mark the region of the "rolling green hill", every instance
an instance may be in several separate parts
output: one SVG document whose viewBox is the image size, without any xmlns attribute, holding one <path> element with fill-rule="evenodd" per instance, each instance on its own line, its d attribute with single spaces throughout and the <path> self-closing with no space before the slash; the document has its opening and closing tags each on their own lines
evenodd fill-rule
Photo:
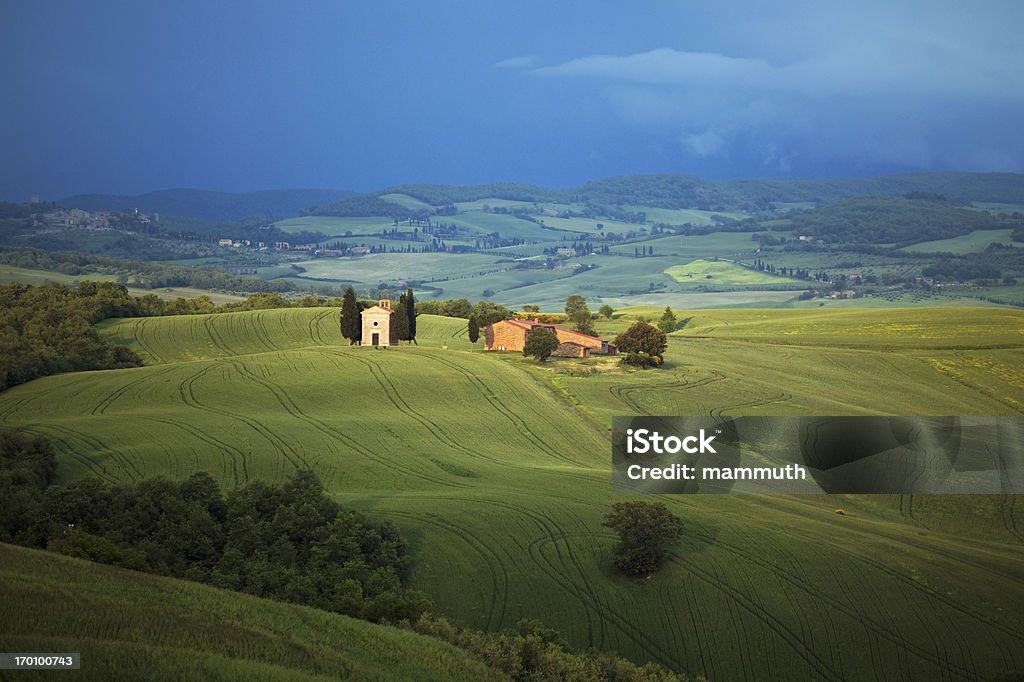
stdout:
<svg viewBox="0 0 1024 682">
<path fill-rule="evenodd" d="M 506 679 L 466 652 L 435 639 L 305 607 L 284 604 L 183 581 L 149 575 L 9 545 L 0 545 L 0 649 L 9 652 L 80 652 L 82 669 L 72 673 L 77 679 L 107 681 L 116 679 L 293 680 L 364 679 L 391 680 L 495 680 Z M 3 679 L 35 679 L 56 674 L 4 671 Z"/>
<path fill-rule="evenodd" d="M 1009 173 L 930 173 L 854 178 L 745 180 L 706 181 L 694 176 L 673 174 L 619 176 L 596 179 L 575 188 L 559 190 L 514 183 L 469 186 L 416 184 L 396 186 L 321 206 L 315 213 L 323 215 L 392 215 L 392 213 L 357 213 L 370 205 L 385 206 L 390 200 L 385 195 L 403 195 L 420 203 L 412 204 L 406 199 L 393 204 L 407 210 L 484 200 L 491 198 L 515 202 L 567 203 L 639 208 L 690 209 L 718 212 L 760 210 L 775 204 L 824 203 L 862 196 L 899 196 L 912 192 L 940 194 L 952 200 L 1008 204 L 1024 204 L 1024 175 Z"/>
<path fill-rule="evenodd" d="M 1020 311 L 947 309 L 879 311 L 705 311 L 671 336 L 665 370 L 627 373 L 604 360 L 559 360 L 540 366 L 514 354 L 472 352 L 459 319 L 420 317 L 421 344 L 375 351 L 341 344 L 333 309 L 300 309 L 111 322 L 102 332 L 132 345 L 152 364 L 148 367 L 47 377 L 0 394 L 0 424 L 50 436 L 59 450 L 63 479 L 90 473 L 114 480 L 132 480 L 162 473 L 179 479 L 200 468 L 213 472 L 227 489 L 254 478 L 278 481 L 297 466 L 313 468 L 336 500 L 399 526 L 412 545 L 414 586 L 432 596 L 439 613 L 493 631 L 529 616 L 561 630 L 575 647 L 595 646 L 713 679 L 985 679 L 1024 669 L 1024 507 L 1017 498 L 992 496 L 716 496 L 659 498 L 684 520 L 684 535 L 665 567 L 645 582 L 618 577 L 609 570 L 613 535 L 600 522 L 615 498 L 610 492 L 610 416 L 625 414 L 1019 414 L 1024 412 L 1024 315 Z M 617 319 L 597 325 L 605 337 L 625 328 L 630 320 Z"/>
<path fill-rule="evenodd" d="M 793 278 L 778 276 L 744 267 L 732 262 L 697 259 L 682 265 L 673 265 L 664 272 L 678 282 L 730 287 L 787 286 L 798 288 L 805 287 L 806 283 Z"/>
</svg>

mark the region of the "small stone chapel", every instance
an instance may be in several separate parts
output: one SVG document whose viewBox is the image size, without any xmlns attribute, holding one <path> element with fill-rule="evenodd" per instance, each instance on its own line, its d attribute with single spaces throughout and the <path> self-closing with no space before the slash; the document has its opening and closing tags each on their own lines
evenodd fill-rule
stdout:
<svg viewBox="0 0 1024 682">
<path fill-rule="evenodd" d="M 361 312 L 362 326 L 361 346 L 382 346 L 397 345 L 396 341 L 392 340 L 391 331 L 391 317 L 395 312 L 391 306 L 391 301 L 387 299 L 380 299 L 377 305 L 366 309 Z"/>
</svg>

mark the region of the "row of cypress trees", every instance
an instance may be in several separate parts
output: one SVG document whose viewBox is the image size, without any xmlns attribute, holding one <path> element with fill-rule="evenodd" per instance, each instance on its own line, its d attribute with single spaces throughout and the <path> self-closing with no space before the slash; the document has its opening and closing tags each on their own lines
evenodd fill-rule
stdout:
<svg viewBox="0 0 1024 682">
<path fill-rule="evenodd" d="M 391 323 L 391 341 L 409 341 L 416 342 L 416 322 L 415 301 L 413 291 L 410 287 L 405 294 L 401 295 Z M 340 327 L 342 336 L 352 345 L 360 343 L 362 339 L 362 330 L 361 311 L 366 307 L 359 301 L 353 288 L 349 285 L 344 294 L 342 303 Z"/>
</svg>

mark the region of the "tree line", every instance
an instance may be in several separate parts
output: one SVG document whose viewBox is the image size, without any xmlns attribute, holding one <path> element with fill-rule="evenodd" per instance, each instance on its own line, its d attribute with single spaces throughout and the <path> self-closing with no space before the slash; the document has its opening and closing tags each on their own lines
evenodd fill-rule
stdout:
<svg viewBox="0 0 1024 682">
<path fill-rule="evenodd" d="M 0 390 L 51 374 L 74 371 L 136 367 L 142 364 L 141 358 L 127 347 L 109 343 L 100 336 L 94 324 L 104 319 L 127 314 L 136 305 L 125 289 L 114 283 L 83 282 L 73 288 L 58 284 L 31 286 L 13 282 L 0 285 Z"/>
<path fill-rule="evenodd" d="M 0 540 L 149 573 L 190 580 L 286 602 L 307 605 L 376 622 L 415 619 L 431 605 L 425 595 L 408 588 L 410 557 L 406 541 L 391 523 L 374 521 L 331 500 L 312 471 L 295 471 L 280 487 L 256 480 L 225 494 L 209 473 L 199 471 L 180 483 L 159 477 L 132 483 L 108 483 L 92 476 L 57 485 L 53 483 L 57 465 L 52 447 L 47 440 L 9 431 L 0 436 Z"/>
<path fill-rule="evenodd" d="M 0 246 L 0 263 L 31 269 L 55 271 L 70 275 L 77 275 L 91 273 L 125 274 L 125 279 L 131 279 L 132 286 L 154 289 L 172 287 L 189 287 L 230 291 L 289 293 L 296 290 L 296 285 L 286 280 L 266 280 L 253 276 L 236 275 L 220 269 L 184 266 L 160 263 L 149 263 L 115 257 L 69 251 L 50 251 L 32 248 Z"/>
</svg>

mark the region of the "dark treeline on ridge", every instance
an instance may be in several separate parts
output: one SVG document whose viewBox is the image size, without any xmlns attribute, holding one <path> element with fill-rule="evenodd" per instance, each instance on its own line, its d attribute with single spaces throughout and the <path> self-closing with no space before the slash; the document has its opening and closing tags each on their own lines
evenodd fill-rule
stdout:
<svg viewBox="0 0 1024 682">
<path fill-rule="evenodd" d="M 309 208 L 306 212 L 314 215 L 337 216 L 377 215 L 401 218 L 413 217 L 419 212 L 379 198 L 386 194 L 404 194 L 436 207 L 491 198 L 534 203 L 576 203 L 617 206 L 626 205 L 671 208 L 691 208 L 720 211 L 734 210 L 757 211 L 768 209 L 774 203 L 826 203 L 859 196 L 902 196 L 909 193 L 941 195 L 957 201 L 1024 203 L 1024 175 L 1009 173 L 927 173 L 854 178 L 736 180 L 706 181 L 693 175 L 663 174 L 605 177 L 568 189 L 555 189 L 520 183 L 497 183 L 465 186 L 424 184 L 398 185 Z"/>
<path fill-rule="evenodd" d="M 109 344 L 99 336 L 94 324 L 109 317 L 122 316 L 135 305 L 124 288 L 112 283 L 83 282 L 74 288 L 58 285 L 29 286 L 11 282 L 0 286 L 0 390 L 43 376 L 63 372 L 140 366 L 142 362 L 136 353 L 124 346 Z"/>
</svg>

